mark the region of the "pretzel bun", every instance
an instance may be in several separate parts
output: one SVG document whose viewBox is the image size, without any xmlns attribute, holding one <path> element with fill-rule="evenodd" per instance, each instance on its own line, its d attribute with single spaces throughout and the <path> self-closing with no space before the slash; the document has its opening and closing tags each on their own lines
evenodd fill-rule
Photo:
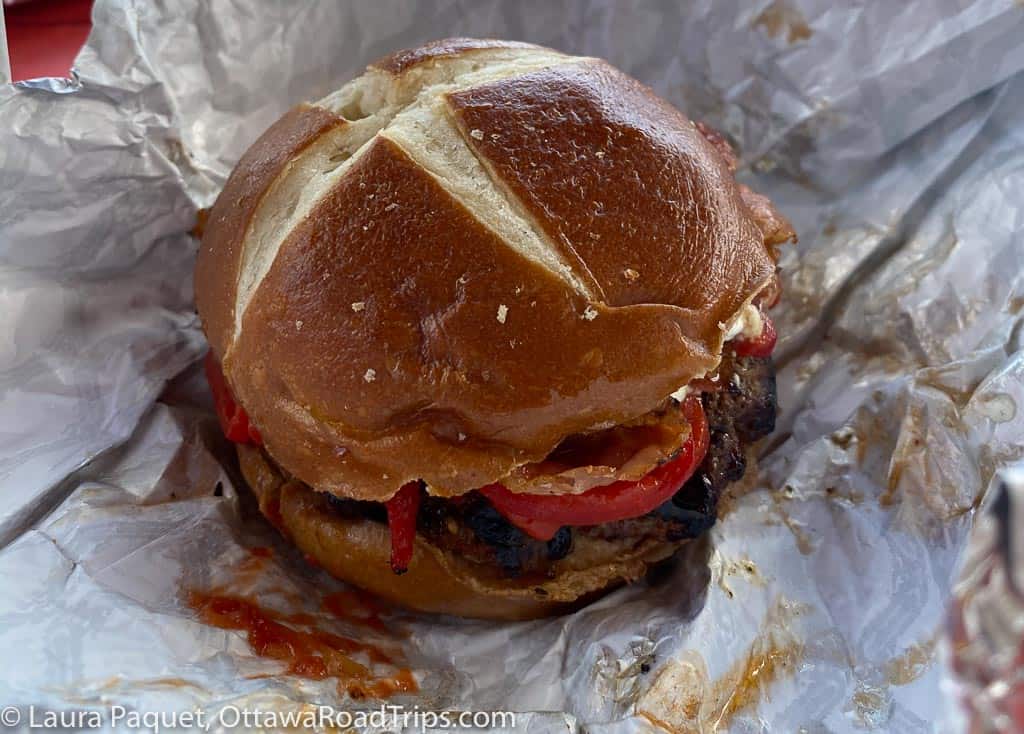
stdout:
<svg viewBox="0 0 1024 734">
<path fill-rule="evenodd" d="M 553 565 L 551 577 L 537 582 L 509 578 L 486 566 L 471 563 L 417 536 L 413 559 L 407 571 L 400 576 L 389 572 L 389 532 L 386 525 L 359 518 L 346 518 L 330 509 L 325 495 L 297 481 L 285 479 L 264 457 L 260 450 L 246 445 L 236 446 L 243 475 L 258 498 L 260 509 L 307 557 L 329 573 L 392 602 L 420 611 L 494 620 L 524 620 L 565 613 L 626 582 L 642 577 L 650 564 L 672 555 L 683 543 L 646 539 L 640 542 L 579 539 L 572 554 Z"/>
<path fill-rule="evenodd" d="M 196 271 L 196 298 L 203 325 L 231 389 L 261 433 L 269 456 L 292 477 L 317 490 L 357 499 L 385 501 L 408 481 L 422 479 L 433 494 L 451 497 L 507 477 L 518 467 L 542 460 L 566 437 L 632 422 L 654 410 L 679 388 L 715 369 L 721 357 L 724 334 L 743 308 L 776 277 L 770 244 L 791 231 L 766 200 L 734 182 L 732 153 L 645 86 L 603 62 L 520 43 L 455 39 L 391 55 L 319 102 L 297 106 L 271 127 L 244 155 L 222 191 L 206 224 Z M 387 529 L 328 522 L 314 495 L 291 498 L 283 492 L 282 511 L 295 542 L 326 565 L 348 563 L 344 574 L 373 589 L 359 558 L 343 561 L 336 556 L 355 534 L 379 534 L 358 547 L 385 557 Z M 451 560 L 424 551 L 400 583 L 407 588 L 449 572 Z M 538 602 L 522 602 L 527 617 Z"/>
</svg>

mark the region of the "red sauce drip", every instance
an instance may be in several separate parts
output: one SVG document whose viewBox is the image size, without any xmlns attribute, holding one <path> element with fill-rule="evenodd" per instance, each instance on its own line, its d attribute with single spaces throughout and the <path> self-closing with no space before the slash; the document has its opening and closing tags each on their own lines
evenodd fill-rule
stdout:
<svg viewBox="0 0 1024 734">
<path fill-rule="evenodd" d="M 266 563 L 266 559 L 256 556 L 250 556 L 240 561 L 236 568 L 236 572 L 240 578 L 257 576 L 263 573 Z"/>
<path fill-rule="evenodd" d="M 348 694 L 354 698 L 375 698 L 379 699 L 388 698 L 397 693 L 414 692 L 418 691 L 418 686 L 410 670 L 402 669 L 393 678 L 379 678 L 366 684 L 358 683 L 351 684 L 347 689 Z"/>
<path fill-rule="evenodd" d="M 376 598 L 364 592 L 353 590 L 345 590 L 326 595 L 323 599 L 322 608 L 334 616 L 342 620 L 362 625 L 374 630 L 382 632 L 388 631 L 388 627 L 380 617 L 382 610 Z"/>
<path fill-rule="evenodd" d="M 360 652 L 366 653 L 372 662 L 390 665 L 395 665 L 393 657 L 378 647 L 368 643 L 358 641 L 352 638 L 336 635 L 332 633 L 318 631 L 314 633 L 327 644 L 336 649 L 350 654 Z"/>
<path fill-rule="evenodd" d="M 233 596 L 192 591 L 187 595 L 188 603 L 205 623 L 219 628 L 244 631 L 250 646 L 257 655 L 286 663 L 288 674 L 316 680 L 337 678 L 339 691 L 356 691 L 363 697 L 385 698 L 400 692 L 415 692 L 418 688 L 411 671 L 402 667 L 394 677 L 375 677 L 368 668 L 350 657 L 354 653 L 365 653 L 373 662 L 394 665 L 393 658 L 375 646 L 312 627 L 313 617 L 303 614 L 288 615 L 265 609 L 252 602 Z M 283 622 L 310 626 L 309 630 L 296 629 Z"/>
<path fill-rule="evenodd" d="M 249 549 L 250 554 L 255 557 L 262 558 L 270 558 L 273 556 L 273 552 L 271 548 L 263 546 L 253 547 Z"/>
</svg>

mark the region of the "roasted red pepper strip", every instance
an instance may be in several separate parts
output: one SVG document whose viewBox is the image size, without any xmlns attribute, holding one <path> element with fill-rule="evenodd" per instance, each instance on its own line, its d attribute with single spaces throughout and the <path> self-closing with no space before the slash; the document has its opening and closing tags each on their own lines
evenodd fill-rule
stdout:
<svg viewBox="0 0 1024 734">
<path fill-rule="evenodd" d="M 763 328 L 761 334 L 757 337 L 752 339 L 744 338 L 738 338 L 731 342 L 734 353 L 741 357 L 756 357 L 763 358 L 771 355 L 777 341 L 777 334 L 773 323 L 769 317 L 762 313 Z"/>
<path fill-rule="evenodd" d="M 540 540 L 549 540 L 562 525 L 593 525 L 641 516 L 655 509 L 674 495 L 692 475 L 703 459 L 708 447 L 709 433 L 700 399 L 694 395 L 683 401 L 682 410 L 691 427 L 691 434 L 675 458 L 657 467 L 637 481 L 618 481 L 575 495 L 542 495 L 511 492 L 501 484 L 488 485 L 480 490 L 508 520 L 529 535 Z"/>
<path fill-rule="evenodd" d="M 412 558 L 416 533 L 417 517 L 421 499 L 420 482 L 413 481 L 404 485 L 386 504 L 391 544 L 391 566 L 394 573 L 401 574 L 407 570 Z"/>
<path fill-rule="evenodd" d="M 204 365 L 206 376 L 213 395 L 216 411 L 224 435 L 232 442 L 262 445 L 262 439 L 257 429 L 252 426 L 244 409 L 236 403 L 219 365 L 212 352 L 208 352 Z"/>
<path fill-rule="evenodd" d="M 516 515 L 513 513 L 503 510 L 499 510 L 506 518 L 511 523 L 528 535 L 534 538 L 542 540 L 551 540 L 561 527 L 563 523 L 556 522 L 539 518 L 532 518 Z M 503 489 L 502 485 L 494 485 Z"/>
</svg>

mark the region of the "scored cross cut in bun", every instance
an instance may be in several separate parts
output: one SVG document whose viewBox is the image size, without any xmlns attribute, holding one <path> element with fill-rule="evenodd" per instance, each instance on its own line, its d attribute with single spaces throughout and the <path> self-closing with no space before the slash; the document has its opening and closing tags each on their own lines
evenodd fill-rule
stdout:
<svg viewBox="0 0 1024 734">
<path fill-rule="evenodd" d="M 457 495 L 499 480 L 514 484 L 514 472 L 542 461 L 566 438 L 636 421 L 662 405 L 671 393 L 717 368 L 726 332 L 746 305 L 775 279 L 775 263 L 769 246 L 793 234 L 764 198 L 734 183 L 730 162 L 692 122 L 639 83 L 597 59 L 574 57 L 527 44 L 456 39 L 393 55 L 318 103 L 297 106 L 267 131 L 242 158 L 215 204 L 205 230 L 196 273 L 197 306 L 214 352 L 239 403 L 245 407 L 275 462 L 314 489 L 359 499 L 385 501 L 408 481 L 423 480 L 434 495 Z M 668 449 L 649 455 L 650 467 L 666 458 Z M 556 491 L 584 491 L 581 484 Z"/>
</svg>

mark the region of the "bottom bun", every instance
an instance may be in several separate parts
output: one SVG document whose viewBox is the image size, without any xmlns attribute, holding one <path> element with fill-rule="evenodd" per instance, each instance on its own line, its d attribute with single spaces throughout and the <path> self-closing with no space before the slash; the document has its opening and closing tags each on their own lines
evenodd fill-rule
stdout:
<svg viewBox="0 0 1024 734">
<path fill-rule="evenodd" d="M 496 620 L 525 620 L 569 612 L 628 582 L 643 577 L 649 565 L 671 556 L 686 540 L 669 542 L 658 538 L 608 539 L 577 534 L 572 552 L 565 558 L 552 564 L 550 575 L 540 580 L 503 577 L 498 569 L 474 563 L 436 547 L 418 533 L 411 565 L 403 575 L 394 574 L 390 567 L 390 537 L 387 525 L 367 519 L 346 517 L 332 509 L 326 496 L 302 483 L 283 476 L 257 447 L 236 445 L 242 472 L 257 497 L 262 513 L 308 557 L 336 577 L 390 601 L 420 611 Z"/>
</svg>

